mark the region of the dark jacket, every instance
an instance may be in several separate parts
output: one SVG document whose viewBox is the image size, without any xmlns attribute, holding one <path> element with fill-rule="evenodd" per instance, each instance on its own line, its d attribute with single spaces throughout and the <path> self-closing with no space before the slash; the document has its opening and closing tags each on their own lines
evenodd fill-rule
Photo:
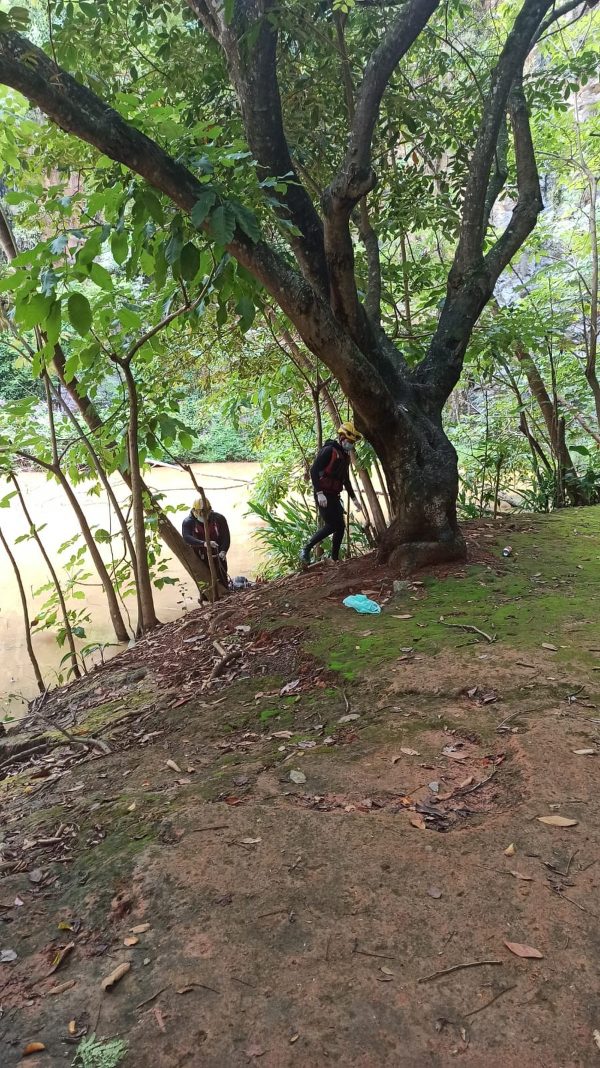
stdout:
<svg viewBox="0 0 600 1068">
<path fill-rule="evenodd" d="M 349 479 L 350 457 L 342 448 L 339 442 L 328 438 L 317 455 L 310 469 L 311 479 L 315 493 L 322 492 L 330 496 L 339 496 L 344 488 L 348 492 L 352 500 L 355 500 L 355 495 Z"/>
<path fill-rule="evenodd" d="M 218 543 L 219 551 L 225 553 L 229 550 L 231 541 L 229 528 L 227 521 L 223 515 L 212 511 L 209 516 L 209 540 Z M 182 523 L 182 536 L 186 543 L 200 549 L 205 547 L 206 538 L 203 521 L 197 519 L 191 511 Z"/>
</svg>

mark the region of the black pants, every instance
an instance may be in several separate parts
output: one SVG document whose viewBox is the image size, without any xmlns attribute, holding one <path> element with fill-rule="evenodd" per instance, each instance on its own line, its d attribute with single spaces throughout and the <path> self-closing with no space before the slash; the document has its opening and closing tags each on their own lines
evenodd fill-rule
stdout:
<svg viewBox="0 0 600 1068">
<path fill-rule="evenodd" d="M 324 508 L 319 505 L 319 512 L 323 525 L 310 540 L 305 548 L 309 551 L 328 537 L 332 535 L 332 559 L 338 560 L 345 529 L 344 509 L 339 495 L 327 495 L 327 504 Z"/>
</svg>

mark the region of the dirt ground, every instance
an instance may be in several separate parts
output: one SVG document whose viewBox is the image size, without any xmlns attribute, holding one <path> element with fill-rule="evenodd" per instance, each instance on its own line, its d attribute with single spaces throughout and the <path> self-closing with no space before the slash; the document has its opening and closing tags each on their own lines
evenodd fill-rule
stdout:
<svg viewBox="0 0 600 1068">
<path fill-rule="evenodd" d="M 87 1067 L 317 1068 L 328 1065 L 362 1068 L 439 1068 L 455 1062 L 474 1068 L 570 1068 L 600 1064 L 599 921 L 600 625 L 598 619 L 600 508 L 470 525 L 468 563 L 396 582 L 369 557 L 339 565 L 316 565 L 306 573 L 253 589 L 161 629 L 78 684 L 52 694 L 23 727 L 0 740 L 0 1066 L 72 1065 L 82 1038 L 96 1035 L 96 1059 L 74 1061 Z M 359 615 L 341 604 L 350 592 L 366 592 L 383 607 L 380 615 Z M 130 966 L 109 991 L 101 983 L 120 965 Z M 114 1038 L 125 1043 L 121 1059 L 109 1057 Z"/>
</svg>

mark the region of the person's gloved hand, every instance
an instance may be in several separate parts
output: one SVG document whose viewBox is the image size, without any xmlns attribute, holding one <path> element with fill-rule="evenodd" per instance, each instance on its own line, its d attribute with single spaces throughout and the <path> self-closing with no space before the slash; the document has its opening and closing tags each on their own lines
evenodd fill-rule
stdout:
<svg viewBox="0 0 600 1068">
<path fill-rule="evenodd" d="M 219 548 L 218 543 L 212 540 L 210 542 L 210 547 L 213 549 L 218 549 Z"/>
<path fill-rule="evenodd" d="M 326 495 L 322 492 L 317 492 L 317 502 L 319 507 L 323 508 L 327 507 L 327 499 Z"/>
<path fill-rule="evenodd" d="M 223 561 L 227 560 L 226 559 L 226 552 L 222 551 L 220 551 L 219 554 L 219 558 Z"/>
</svg>

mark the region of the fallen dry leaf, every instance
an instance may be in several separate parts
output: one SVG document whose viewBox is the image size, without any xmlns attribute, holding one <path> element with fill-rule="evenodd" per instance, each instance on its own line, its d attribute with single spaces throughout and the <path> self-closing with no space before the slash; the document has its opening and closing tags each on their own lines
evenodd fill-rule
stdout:
<svg viewBox="0 0 600 1068">
<path fill-rule="evenodd" d="M 394 972 L 386 966 L 382 966 L 381 969 L 382 973 L 388 976 L 393 976 Z"/>
<path fill-rule="evenodd" d="M 180 774 L 182 773 L 181 769 L 175 761 L 171 759 L 166 760 L 166 766 L 175 772 Z"/>
<path fill-rule="evenodd" d="M 116 967 L 109 975 L 102 980 L 101 985 L 104 991 L 108 991 L 121 980 L 130 969 L 132 965 L 128 962 L 124 962 Z"/>
<path fill-rule="evenodd" d="M 162 1013 L 159 1007 L 155 1005 L 153 1008 L 153 1012 L 155 1016 L 159 1029 L 162 1033 L 166 1033 L 166 1028 L 164 1022 L 164 1018 Z"/>
<path fill-rule="evenodd" d="M 294 769 L 290 771 L 289 779 L 296 784 L 302 784 L 306 782 L 306 777 L 304 773 L 300 771 Z"/>
<path fill-rule="evenodd" d="M 464 753 L 456 752 L 444 752 L 443 756 L 444 755 L 450 759 L 457 761 L 462 761 L 467 759 L 468 754 Z"/>
<path fill-rule="evenodd" d="M 240 840 L 241 844 L 248 845 L 252 845 L 260 843 L 262 840 L 260 837 L 254 838 L 247 837 Z"/>
<path fill-rule="evenodd" d="M 46 1049 L 44 1043 L 38 1041 L 34 1041 L 27 1044 L 23 1051 L 23 1056 L 28 1056 L 34 1053 L 41 1052 Z"/>
<path fill-rule="evenodd" d="M 299 1033 L 296 1033 L 291 1036 L 289 1040 L 290 1044 L 294 1044 L 300 1038 Z"/>
<path fill-rule="evenodd" d="M 600 1050 L 600 1030 L 596 1029 L 595 1029 L 592 1034 L 593 1039 L 594 1043 L 599 1050 Z"/>
<path fill-rule="evenodd" d="M 393 618 L 401 620 L 406 620 L 411 619 L 413 618 L 412 614 L 402 614 L 394 615 Z"/>
<path fill-rule="evenodd" d="M 59 950 L 53 960 L 50 968 L 47 974 L 51 975 L 59 968 L 66 958 L 72 951 L 76 944 L 72 942 Z"/>
<path fill-rule="evenodd" d="M 421 754 L 417 751 L 411 748 L 405 747 L 400 747 L 400 752 L 405 755 L 410 756 L 418 756 Z"/>
<path fill-rule="evenodd" d="M 474 782 L 474 778 L 473 776 L 469 776 L 459 784 L 459 789 L 463 789 L 469 786 Z"/>
<path fill-rule="evenodd" d="M 131 812 L 135 811 L 136 807 L 136 803 L 134 800 L 131 805 L 128 806 L 127 811 L 130 812 Z"/>
<path fill-rule="evenodd" d="M 535 959 L 543 959 L 543 955 L 541 952 L 534 948 L 525 944 L 516 943 L 505 941 L 504 943 L 507 948 L 515 955 L 522 958 Z"/>
<path fill-rule="evenodd" d="M 515 870 L 511 870 L 510 873 L 516 878 L 520 880 L 527 881 L 534 881 L 533 877 L 521 873 Z"/>
<path fill-rule="evenodd" d="M 590 748 L 586 748 L 588 749 L 583 749 L 573 750 L 574 755 L 596 755 L 598 750 Z"/>
<path fill-rule="evenodd" d="M 411 826 L 421 830 L 426 830 L 426 825 L 424 820 L 420 817 L 414 817 L 410 819 Z"/>
<path fill-rule="evenodd" d="M 58 995 L 70 989 L 75 986 L 75 980 L 71 979 L 59 984 L 58 984 L 47 991 L 47 995 Z"/>
<path fill-rule="evenodd" d="M 143 923 L 134 926 L 130 929 L 131 933 L 136 935 L 144 933 L 151 929 L 151 923 Z"/>
<path fill-rule="evenodd" d="M 139 942 L 139 938 L 135 936 L 127 936 L 124 940 L 124 946 L 129 947 L 135 946 Z"/>
<path fill-rule="evenodd" d="M 550 826 L 561 827 L 571 827 L 578 824 L 578 820 L 557 815 L 551 815 L 549 816 L 537 817 L 538 821 Z"/>
<path fill-rule="evenodd" d="M 504 851 L 504 855 L 508 857 L 511 857 L 515 855 L 516 849 L 514 843 L 511 843 Z"/>
<path fill-rule="evenodd" d="M 376 976 L 377 981 L 382 982 L 389 982 L 393 981 L 393 976 L 390 972 L 390 974 L 382 974 Z M 383 973 L 383 969 L 382 970 Z"/>
<path fill-rule="evenodd" d="M 68 1027 L 68 1031 L 70 1035 L 72 1035 L 76 1034 L 77 1030 L 77 1024 L 75 1019 L 73 1019 L 69 1021 Z"/>
<path fill-rule="evenodd" d="M 16 907 L 20 907 L 24 906 L 24 901 L 17 895 L 14 900 L 14 906 Z"/>
<path fill-rule="evenodd" d="M 13 961 L 17 959 L 17 952 L 12 949 L 2 949 L 0 952 L 0 963 L 8 963 Z"/>
<path fill-rule="evenodd" d="M 557 651 L 557 647 L 553 644 L 549 643 L 542 643 L 541 647 L 546 650 L 553 651 Z"/>
<path fill-rule="evenodd" d="M 427 889 L 427 894 L 434 899 L 438 899 L 442 897 L 442 890 L 436 886 L 432 886 Z"/>
</svg>

